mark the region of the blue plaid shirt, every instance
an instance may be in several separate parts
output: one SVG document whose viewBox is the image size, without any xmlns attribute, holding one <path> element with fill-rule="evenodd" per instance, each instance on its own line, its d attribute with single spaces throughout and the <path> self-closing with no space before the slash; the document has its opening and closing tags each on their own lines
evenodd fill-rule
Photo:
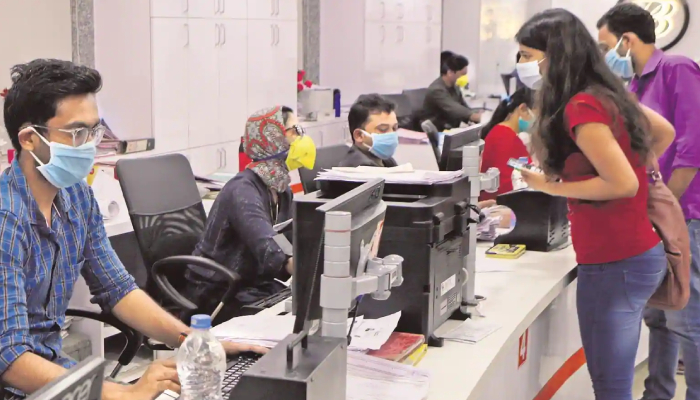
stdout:
<svg viewBox="0 0 700 400">
<path fill-rule="evenodd" d="M 25 177 L 16 160 L 0 176 L 0 375 L 24 353 L 30 352 L 68 368 L 73 365 L 71 361 L 60 357 L 62 344 L 60 332 L 65 322 L 65 314 L 79 274 L 84 277 L 93 296 L 92 302 L 98 304 L 105 310 L 109 310 L 130 292 L 137 288 L 134 280 L 124 267 L 111 246 L 92 189 L 84 182 L 59 191 L 52 209 L 51 228 L 46 222 L 30 192 Z"/>
</svg>

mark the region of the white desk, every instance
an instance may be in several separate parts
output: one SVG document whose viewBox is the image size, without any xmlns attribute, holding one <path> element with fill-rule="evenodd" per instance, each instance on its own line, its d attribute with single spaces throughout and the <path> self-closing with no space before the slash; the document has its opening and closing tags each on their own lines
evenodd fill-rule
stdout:
<svg viewBox="0 0 700 400">
<path fill-rule="evenodd" d="M 580 355 L 581 344 L 576 313 L 576 269 L 575 254 L 572 247 L 549 253 L 528 252 L 518 260 L 502 260 L 486 258 L 484 252 L 490 245 L 478 244 L 476 292 L 488 298 L 480 307 L 486 318 L 501 325 L 500 329 L 477 344 L 465 344 L 446 341 L 443 348 L 430 348 L 418 367 L 431 371 L 431 386 L 428 400 L 532 400 L 547 382 L 561 384 L 552 397 L 542 396 L 542 400 L 591 400 L 593 396 L 589 375 Z M 638 364 L 648 357 L 648 331 L 644 327 L 637 357 Z M 560 373 L 553 377 L 564 364 L 582 366 L 571 373 Z M 439 329 L 438 334 L 459 325 L 459 321 L 448 321 Z M 275 314 L 284 310 L 282 304 L 261 312 L 265 314 Z M 527 341 L 523 339 L 527 330 Z"/>
</svg>

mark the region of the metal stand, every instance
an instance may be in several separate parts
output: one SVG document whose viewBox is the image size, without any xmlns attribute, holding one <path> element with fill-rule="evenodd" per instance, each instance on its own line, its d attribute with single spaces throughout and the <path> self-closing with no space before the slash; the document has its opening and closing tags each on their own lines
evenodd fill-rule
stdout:
<svg viewBox="0 0 700 400">
<path fill-rule="evenodd" d="M 499 170 L 495 168 L 491 168 L 483 174 L 480 173 L 481 153 L 485 142 L 482 140 L 478 140 L 463 147 L 463 169 L 464 175 L 470 177 L 470 185 L 471 189 L 470 204 L 476 206 L 481 191 L 494 192 L 498 189 L 500 182 L 500 175 Z M 485 298 L 475 295 L 475 271 L 476 257 L 477 227 L 479 216 L 472 214 L 472 218 L 470 218 L 469 241 L 469 252 L 464 259 L 464 269 L 466 276 L 462 288 L 460 309 L 458 314 L 454 315 L 454 319 L 465 319 L 470 317 L 469 307 L 476 307 L 480 301 Z"/>
<path fill-rule="evenodd" d="M 402 272 L 402 266 L 403 258 L 397 255 L 390 255 L 383 258 L 373 258 L 368 260 L 365 271 L 358 270 L 356 276 L 352 276 L 350 272 L 351 220 L 351 212 L 328 212 L 325 216 L 324 265 L 324 272 L 321 277 L 320 294 L 320 304 L 322 308 L 321 335 L 325 337 L 346 338 L 348 334 L 348 314 L 352 306 L 352 301 L 361 295 L 370 294 L 377 300 L 386 300 L 390 295 L 390 291 L 392 287 L 400 286 L 403 281 Z"/>
</svg>

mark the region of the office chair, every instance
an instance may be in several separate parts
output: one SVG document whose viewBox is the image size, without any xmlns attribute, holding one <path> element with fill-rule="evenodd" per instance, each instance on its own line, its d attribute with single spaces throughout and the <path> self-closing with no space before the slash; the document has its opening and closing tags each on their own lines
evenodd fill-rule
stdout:
<svg viewBox="0 0 700 400">
<path fill-rule="evenodd" d="M 424 102 L 428 92 L 428 88 L 422 88 L 420 89 L 415 89 L 403 90 L 402 94 L 408 98 L 412 113 L 416 114 L 418 112 L 422 111 L 424 106 Z"/>
<path fill-rule="evenodd" d="M 320 171 L 339 166 L 340 162 L 344 159 L 349 150 L 347 145 L 343 144 L 323 147 L 317 149 L 315 165 L 313 170 L 299 169 L 300 177 L 304 193 L 307 194 L 318 190 L 317 183 L 315 179 Z"/>
<path fill-rule="evenodd" d="M 89 319 L 101 322 L 112 326 L 119 330 L 126 337 L 126 344 L 119 356 L 115 367 L 109 375 L 110 378 L 116 378 L 121 369 L 132 361 L 144 341 L 144 337 L 142 334 L 123 323 L 110 313 L 100 313 L 86 310 L 74 309 L 67 309 L 66 316 Z"/>
<path fill-rule="evenodd" d="M 212 314 L 212 320 L 225 302 L 235 294 L 240 277 L 219 264 L 209 259 L 191 255 L 203 232 L 206 222 L 206 215 L 190 164 L 186 157 L 180 154 L 169 154 L 160 156 L 119 160 L 116 165 L 116 171 L 147 273 L 146 292 L 165 308 L 177 315 L 186 323 L 199 307 L 179 293 L 187 283 L 184 277 L 184 271 L 188 265 L 215 272 L 228 281 L 228 289 L 220 304 Z M 149 347 L 155 350 L 167 350 L 167 347 L 148 342 Z"/>
</svg>

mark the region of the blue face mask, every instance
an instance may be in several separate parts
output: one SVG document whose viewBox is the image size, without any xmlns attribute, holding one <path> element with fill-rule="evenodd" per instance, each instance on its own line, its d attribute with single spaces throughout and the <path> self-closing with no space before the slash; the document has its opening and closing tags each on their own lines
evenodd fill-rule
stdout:
<svg viewBox="0 0 700 400">
<path fill-rule="evenodd" d="M 93 167 L 96 151 L 96 145 L 93 140 L 77 147 L 67 145 L 54 142 L 49 142 L 41 134 L 37 134 L 50 148 L 50 161 L 46 164 L 42 163 L 32 151 L 30 153 L 40 165 L 37 169 L 52 185 L 59 189 L 65 188 L 75 185 L 88 176 Z"/>
<path fill-rule="evenodd" d="M 529 111 L 531 118 L 531 120 L 525 120 L 520 117 L 519 120 L 519 133 L 521 132 L 525 132 L 529 131 L 533 124 L 535 120 L 535 118 L 531 111 Z"/>
<path fill-rule="evenodd" d="M 606 62 L 609 67 L 615 74 L 624 79 L 631 79 L 634 75 L 632 59 L 630 55 L 630 50 L 628 50 L 626 56 L 623 57 L 619 55 L 618 50 L 622 42 L 622 38 L 620 40 L 614 49 L 609 50 L 606 54 L 605 59 Z"/>
<path fill-rule="evenodd" d="M 399 143 L 397 132 L 379 133 L 369 133 L 362 131 L 364 135 L 371 137 L 373 145 L 369 150 L 372 154 L 381 159 L 386 160 L 393 157 Z"/>
</svg>

